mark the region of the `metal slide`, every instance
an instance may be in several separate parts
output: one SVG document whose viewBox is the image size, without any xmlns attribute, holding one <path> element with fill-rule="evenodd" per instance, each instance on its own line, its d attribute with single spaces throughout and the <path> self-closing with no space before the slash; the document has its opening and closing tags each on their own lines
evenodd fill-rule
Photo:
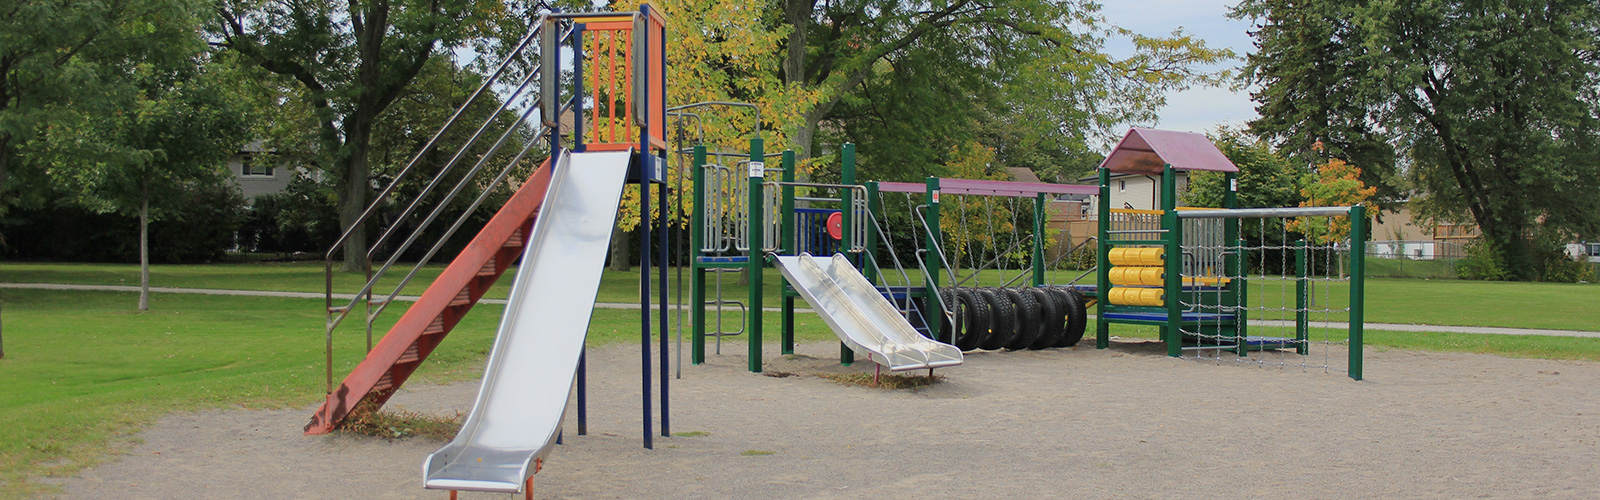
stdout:
<svg viewBox="0 0 1600 500">
<path fill-rule="evenodd" d="M 624 180 L 632 152 L 564 153 L 555 164 L 547 195 L 530 235 L 509 298 L 474 406 L 460 432 L 452 441 L 429 456 L 423 463 L 424 488 L 519 493 L 556 440 L 568 403 L 599 283 Z"/>
<path fill-rule="evenodd" d="M 796 256 L 776 256 L 780 271 L 830 326 L 845 344 L 858 354 L 896 371 L 961 365 L 964 356 L 957 347 L 932 340 L 919 334 L 882 294 L 841 254 L 835 254 L 831 260 L 817 260 L 806 252 Z"/>
</svg>

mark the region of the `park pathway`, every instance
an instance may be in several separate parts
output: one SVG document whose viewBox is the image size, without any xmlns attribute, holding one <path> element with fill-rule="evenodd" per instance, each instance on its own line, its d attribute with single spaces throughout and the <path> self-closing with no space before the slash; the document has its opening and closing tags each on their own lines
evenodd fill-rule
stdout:
<svg viewBox="0 0 1600 500">
<path fill-rule="evenodd" d="M 1588 338 L 1600 338 L 1600 331 L 1562 330 L 1495 327 L 1380 323 L 1368 322 L 1365 327 L 1370 330 L 1455 333 L 1502 335 L 1529 335 Z M 151 293 L 178 293 L 312 299 L 325 299 L 324 293 L 191 288 L 151 287 Z M 124 292 L 139 292 L 139 286 L 32 283 L 0 283 L 0 289 L 27 289 Z M 597 302 L 594 307 L 606 309 L 636 309 L 640 307 L 638 303 L 617 303 Z M 1292 322 L 1271 320 L 1254 320 L 1262 325 L 1279 327 L 1292 326 Z M 1344 323 L 1331 323 L 1313 322 L 1312 326 L 1326 328 L 1344 328 Z M 505 305 L 507 300 L 484 298 L 480 303 Z M 335 299 L 347 301 L 355 298 L 355 294 L 334 294 Z M 417 300 L 417 296 L 401 295 L 396 300 L 409 302 Z M 780 308 L 766 307 L 764 311 L 777 312 Z M 808 309 L 797 308 L 796 312 L 812 312 Z"/>
</svg>

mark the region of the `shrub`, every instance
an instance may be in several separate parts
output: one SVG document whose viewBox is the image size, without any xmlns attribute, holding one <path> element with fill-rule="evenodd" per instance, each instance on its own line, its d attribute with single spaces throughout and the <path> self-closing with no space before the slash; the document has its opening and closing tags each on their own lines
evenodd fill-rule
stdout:
<svg viewBox="0 0 1600 500">
<path fill-rule="evenodd" d="M 341 235 L 337 208 L 330 187 L 322 185 L 302 172 L 292 181 L 284 192 L 255 197 L 240 229 L 240 248 L 258 252 L 281 253 L 306 252 L 321 253 Z"/>
<path fill-rule="evenodd" d="M 1 223 L 8 243 L 0 252 L 8 258 L 28 260 L 137 263 L 139 254 L 138 218 L 114 213 L 98 213 L 67 201 L 67 197 L 58 195 L 55 201 L 36 209 L 11 212 Z M 220 259 L 233 243 L 234 234 L 243 218 L 243 199 L 236 188 L 224 183 L 197 186 L 179 202 L 159 200 L 152 203 L 165 206 L 149 228 L 151 262 L 164 263 L 206 262 Z"/>
<path fill-rule="evenodd" d="M 1510 275 L 1502 265 L 1503 260 L 1498 251 L 1492 244 L 1485 240 L 1476 240 L 1466 246 L 1466 257 L 1457 262 L 1457 275 L 1463 279 L 1488 280 L 1504 280 L 1509 279 Z"/>
</svg>

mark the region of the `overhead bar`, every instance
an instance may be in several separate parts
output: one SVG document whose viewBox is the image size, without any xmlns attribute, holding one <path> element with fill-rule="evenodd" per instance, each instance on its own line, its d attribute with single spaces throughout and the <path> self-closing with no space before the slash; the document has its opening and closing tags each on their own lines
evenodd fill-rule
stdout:
<svg viewBox="0 0 1600 500">
<path fill-rule="evenodd" d="M 1295 207 L 1273 208 L 1194 210 L 1178 210 L 1176 215 L 1180 218 L 1266 218 L 1320 216 L 1342 216 L 1349 215 L 1351 207 L 1344 206 L 1336 207 Z"/>
<path fill-rule="evenodd" d="M 959 194 L 1022 197 L 1031 197 L 1041 193 L 1048 194 L 1072 194 L 1093 195 L 1098 193 L 1098 186 L 1087 185 L 1034 183 L 1007 181 L 941 178 L 939 191 L 944 194 Z M 879 192 L 925 193 L 927 189 L 926 183 L 879 182 Z"/>
</svg>

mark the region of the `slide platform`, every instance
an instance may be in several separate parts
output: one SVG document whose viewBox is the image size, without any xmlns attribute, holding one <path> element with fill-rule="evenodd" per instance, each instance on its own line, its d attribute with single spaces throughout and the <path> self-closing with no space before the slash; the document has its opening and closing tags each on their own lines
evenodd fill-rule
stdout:
<svg viewBox="0 0 1600 500">
<path fill-rule="evenodd" d="M 473 408 L 455 439 L 427 457 L 423 464 L 424 488 L 519 493 L 555 443 L 565 414 L 600 280 L 618 204 L 632 152 L 563 153 L 556 163 L 546 197 L 528 240 Z"/>
<path fill-rule="evenodd" d="M 796 256 L 777 256 L 778 267 L 782 273 L 852 351 L 894 371 L 934 368 L 961 365 L 964 356 L 957 347 L 932 340 L 920 335 L 890 302 L 840 253 L 827 260 L 819 260 L 806 253 Z"/>
</svg>

